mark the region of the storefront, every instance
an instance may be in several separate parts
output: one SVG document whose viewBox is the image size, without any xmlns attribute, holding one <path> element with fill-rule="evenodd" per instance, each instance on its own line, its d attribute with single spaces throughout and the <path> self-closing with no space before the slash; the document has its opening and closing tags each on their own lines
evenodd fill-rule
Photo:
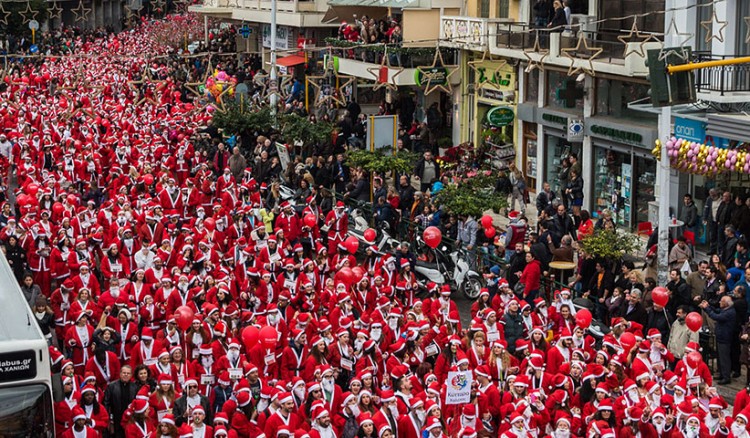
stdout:
<svg viewBox="0 0 750 438">
<path fill-rule="evenodd" d="M 549 182 L 553 191 L 561 195 L 567 183 L 560 177 L 563 173 L 563 161 L 571 154 L 575 154 L 580 160 L 582 156 L 583 127 L 582 114 L 575 111 L 568 111 L 549 108 L 538 108 L 529 103 L 518 105 L 518 117 L 522 124 L 523 134 L 523 141 L 525 145 L 524 156 L 524 164 L 528 178 L 530 169 L 534 169 L 534 180 L 529 184 L 537 184 L 536 178 L 542 178 L 542 182 Z M 541 147 L 541 164 L 540 155 L 536 150 Z M 541 127 L 541 137 L 539 137 L 539 127 Z"/>
<path fill-rule="evenodd" d="M 610 118 L 600 117 L 590 117 L 587 122 L 583 132 L 592 139 L 593 164 L 589 177 L 593 187 L 593 198 L 591 204 L 592 216 L 599 217 L 605 209 L 611 211 L 618 227 L 633 229 L 639 223 L 649 221 L 649 203 L 655 200 L 654 189 L 656 177 L 656 162 L 651 154 L 650 149 L 658 135 L 656 127 L 632 124 L 621 124 Z"/>
</svg>

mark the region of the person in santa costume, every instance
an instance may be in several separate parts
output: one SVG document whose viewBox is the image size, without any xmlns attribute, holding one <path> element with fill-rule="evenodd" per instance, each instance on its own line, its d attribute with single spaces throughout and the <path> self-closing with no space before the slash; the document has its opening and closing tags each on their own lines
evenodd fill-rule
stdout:
<svg viewBox="0 0 750 438">
<path fill-rule="evenodd" d="M 87 424 L 91 421 L 87 416 L 85 410 L 79 406 L 75 406 L 72 411 L 73 418 L 72 416 L 73 423 L 72 427 L 64 431 L 60 436 L 62 438 L 97 438 L 100 436 L 96 429 L 95 429 Z"/>
</svg>

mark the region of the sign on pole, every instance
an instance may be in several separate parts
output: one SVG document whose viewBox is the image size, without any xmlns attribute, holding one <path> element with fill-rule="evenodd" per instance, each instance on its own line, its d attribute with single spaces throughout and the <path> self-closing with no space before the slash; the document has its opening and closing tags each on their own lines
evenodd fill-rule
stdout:
<svg viewBox="0 0 750 438">
<path fill-rule="evenodd" d="M 282 169 L 285 171 L 290 162 L 290 156 L 287 147 L 283 144 L 276 142 L 276 146 L 277 152 Z"/>
<path fill-rule="evenodd" d="M 446 396 L 446 404 L 449 405 L 465 404 L 470 402 L 471 396 L 472 376 L 470 372 L 449 372 L 448 376 Z"/>
</svg>

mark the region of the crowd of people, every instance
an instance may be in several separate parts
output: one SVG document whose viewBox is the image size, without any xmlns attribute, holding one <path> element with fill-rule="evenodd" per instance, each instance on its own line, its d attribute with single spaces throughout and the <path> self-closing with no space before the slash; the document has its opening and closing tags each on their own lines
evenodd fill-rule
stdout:
<svg viewBox="0 0 750 438">
<path fill-rule="evenodd" d="M 196 61 L 147 63 L 142 54 L 159 55 L 174 49 L 155 37 L 200 24 L 189 14 L 143 23 L 134 32 L 76 36 L 71 56 L 40 58 L 17 64 L 2 89 L 0 149 L 5 181 L 17 181 L 13 199 L 0 207 L 0 242 L 49 345 L 53 372 L 60 385 L 55 392 L 55 432 L 57 437 L 415 438 L 538 437 L 748 437 L 750 387 L 738 393 L 731 410 L 716 389 L 710 369 L 701 357 L 698 334 L 686 327 L 686 315 L 699 306 L 714 321 L 720 354 L 733 353 L 726 336 L 739 317 L 728 291 L 716 301 L 705 291 L 714 289 L 713 267 L 690 278 L 687 291 L 679 270 L 672 271 L 670 304 L 662 307 L 647 298 L 655 285 L 643 285 L 628 262 L 612 265 L 581 253 L 571 288 L 547 294 L 540 284 L 551 260 L 574 260 L 574 241 L 583 233 L 611 226 L 605 219 L 594 225 L 573 198 L 566 205 L 548 190 L 538 206 L 540 219 L 533 233 L 523 214 L 514 210 L 504 238 L 488 238 L 474 217 L 443 212 L 430 196 L 452 180 L 429 151 L 392 187 L 375 177 L 375 221 L 394 221 L 396 212 L 422 225 L 435 225 L 477 258 L 482 247 L 508 259 L 508 267 L 486 266 L 486 285 L 463 321 L 450 284 L 425 283 L 422 296 L 413 269 L 427 251 L 404 242 L 394 253 L 370 245 L 358 250 L 346 241 L 350 219 L 343 199 L 367 201 L 369 179 L 362 169 L 349 169 L 344 154 L 331 153 L 314 159 L 295 156 L 284 171 L 270 137 L 224 139 L 208 112 L 180 88 L 206 66 Z M 593 333 L 572 300 L 578 295 L 589 299 L 596 316 L 612 329 L 603 339 Z M 448 405 L 450 373 L 461 373 L 470 385 L 469 402 Z M 148 66 L 165 85 L 149 88 L 141 73 Z M 280 195 L 280 180 L 293 188 L 292 202 Z M 730 379 L 720 355 L 721 381 Z M 750 329 L 740 338 L 746 351 Z M 354 105 L 344 115 L 356 120 Z M 263 339 L 248 335 L 255 327 Z"/>
</svg>

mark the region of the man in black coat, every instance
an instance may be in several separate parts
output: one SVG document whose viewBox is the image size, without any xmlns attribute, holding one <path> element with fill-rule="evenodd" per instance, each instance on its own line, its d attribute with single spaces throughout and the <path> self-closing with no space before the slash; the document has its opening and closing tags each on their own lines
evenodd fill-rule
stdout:
<svg viewBox="0 0 750 438">
<path fill-rule="evenodd" d="M 425 151 L 422 158 L 417 163 L 414 169 L 414 175 L 420 180 L 420 191 L 425 192 L 429 190 L 432 183 L 440 177 L 440 165 L 433 158 L 432 151 Z"/>
<path fill-rule="evenodd" d="M 625 320 L 638 323 L 646 327 L 648 320 L 648 315 L 642 303 L 641 304 L 642 292 L 638 289 L 633 289 L 627 296 L 627 302 L 621 307 L 622 311 L 622 316 Z"/>
<path fill-rule="evenodd" d="M 111 437 L 123 438 L 125 435 L 124 429 L 120 426 L 120 421 L 129 404 L 134 400 L 137 393 L 137 387 L 136 383 L 132 381 L 133 373 L 132 368 L 128 365 L 123 365 L 120 370 L 120 379 L 109 384 L 105 390 L 103 403 L 109 414 L 109 423 L 108 430 Z"/>
<path fill-rule="evenodd" d="M 209 399 L 198 392 L 198 383 L 195 379 L 190 379 L 185 382 L 186 389 L 181 397 L 175 401 L 174 410 L 173 414 L 177 425 L 180 426 L 184 423 L 189 423 L 192 409 L 197 405 L 201 405 L 206 415 L 204 422 L 211 425 L 213 421 L 213 412 L 210 405 Z"/>
</svg>

